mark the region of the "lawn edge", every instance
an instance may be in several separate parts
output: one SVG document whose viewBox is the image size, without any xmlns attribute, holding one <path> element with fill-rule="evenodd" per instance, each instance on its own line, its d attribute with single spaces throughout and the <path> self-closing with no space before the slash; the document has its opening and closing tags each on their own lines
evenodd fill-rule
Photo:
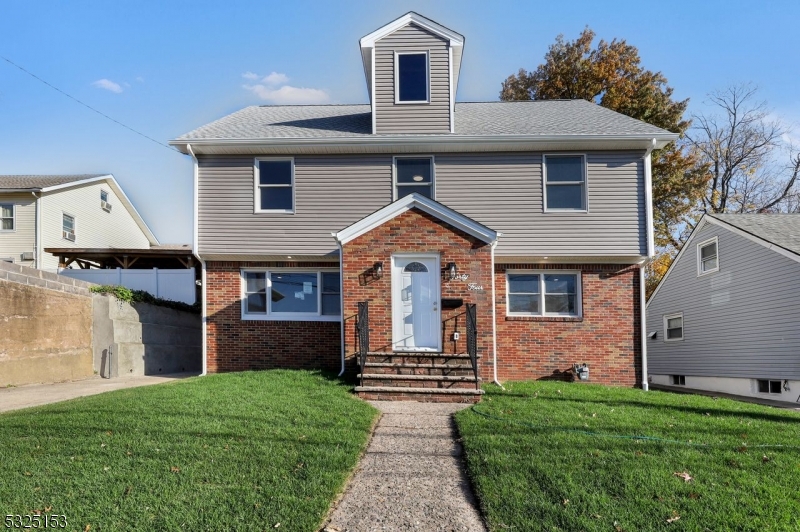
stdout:
<svg viewBox="0 0 800 532">
<path fill-rule="evenodd" d="M 481 519 L 487 531 L 493 530 L 489 523 L 487 513 L 484 505 L 484 501 L 478 488 L 471 470 L 469 461 L 468 452 L 463 442 L 464 440 L 459 423 L 457 418 L 458 414 L 464 413 L 468 411 L 475 415 L 472 411 L 474 404 L 469 407 L 453 414 L 453 419 L 456 431 L 457 444 L 461 445 L 463 463 L 466 473 L 466 477 L 470 488 L 476 500 Z"/>
</svg>

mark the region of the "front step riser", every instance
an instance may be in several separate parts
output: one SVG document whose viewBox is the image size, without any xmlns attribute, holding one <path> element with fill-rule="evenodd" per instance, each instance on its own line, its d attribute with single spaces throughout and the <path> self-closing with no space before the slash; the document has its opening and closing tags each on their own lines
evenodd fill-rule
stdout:
<svg viewBox="0 0 800 532">
<path fill-rule="evenodd" d="M 454 381 L 426 381 L 395 379 L 382 379 L 378 376 L 374 376 L 364 375 L 364 385 L 367 386 L 393 387 L 402 389 L 403 387 L 412 388 L 452 389 L 476 389 L 476 385 L 474 382 Z"/>
<path fill-rule="evenodd" d="M 438 376 L 474 376 L 473 370 L 469 368 L 461 368 L 457 367 L 449 368 L 410 368 L 397 366 L 385 367 L 373 367 L 367 366 L 365 369 L 365 374 L 374 375 L 383 375 L 387 374 L 396 375 L 415 375 Z"/>
<path fill-rule="evenodd" d="M 470 364 L 469 359 L 450 357 L 446 355 L 368 355 L 366 359 L 366 363 L 387 363 L 404 365 L 407 364 L 417 364 L 458 365 Z"/>
<path fill-rule="evenodd" d="M 403 393 L 402 388 L 398 388 L 396 392 L 358 392 L 359 397 L 364 400 L 387 401 L 413 401 L 439 403 L 463 403 L 474 404 L 480 402 L 480 396 L 464 395 L 447 395 L 419 393 Z"/>
</svg>

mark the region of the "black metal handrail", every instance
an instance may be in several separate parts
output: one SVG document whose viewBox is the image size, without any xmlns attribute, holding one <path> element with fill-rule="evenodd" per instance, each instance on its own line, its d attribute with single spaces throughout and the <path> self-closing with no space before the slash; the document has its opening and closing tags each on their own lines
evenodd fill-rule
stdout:
<svg viewBox="0 0 800 532">
<path fill-rule="evenodd" d="M 363 386 L 366 360 L 369 349 L 369 308 L 368 301 L 364 301 L 362 302 L 358 302 L 358 314 L 356 324 L 356 328 L 358 336 L 359 348 L 359 362 L 361 377 L 361 386 Z"/>
<path fill-rule="evenodd" d="M 480 384 L 478 379 L 477 346 L 477 325 L 476 304 L 471 303 L 466 305 L 466 310 L 467 350 L 472 366 L 475 377 L 476 385 L 476 389 L 480 389 Z"/>
</svg>

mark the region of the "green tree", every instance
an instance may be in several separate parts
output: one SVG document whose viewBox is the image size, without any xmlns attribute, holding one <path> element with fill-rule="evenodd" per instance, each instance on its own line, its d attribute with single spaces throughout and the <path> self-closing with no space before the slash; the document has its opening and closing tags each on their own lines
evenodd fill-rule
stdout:
<svg viewBox="0 0 800 532">
<path fill-rule="evenodd" d="M 687 229 L 693 225 L 692 213 L 704 193 L 708 179 L 708 165 L 701 162 L 697 149 L 684 140 L 684 136 L 691 123 L 683 118 L 689 100 L 676 101 L 664 75 L 644 69 L 637 49 L 624 40 L 600 41 L 596 48 L 591 47 L 596 34 L 587 27 L 575 41 L 566 41 L 560 34 L 545 56 L 545 62 L 530 72 L 523 69 L 503 81 L 500 100 L 583 99 L 681 135 L 680 140 L 652 153 L 652 167 L 655 241 L 660 253 L 672 257 L 688 235 Z"/>
</svg>

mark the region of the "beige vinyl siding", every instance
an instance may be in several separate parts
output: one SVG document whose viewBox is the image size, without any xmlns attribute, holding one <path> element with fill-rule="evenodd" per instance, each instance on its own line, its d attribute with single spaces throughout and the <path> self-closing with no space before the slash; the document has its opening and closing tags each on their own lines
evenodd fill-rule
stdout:
<svg viewBox="0 0 800 532">
<path fill-rule="evenodd" d="M 218 254 L 256 255 L 323 255 L 338 254 L 338 248 L 331 234 L 348 226 L 390 202 L 392 198 L 391 156 L 316 156 L 295 158 L 295 213 L 254 213 L 254 157 L 199 157 L 199 253 L 204 256 Z"/>
<path fill-rule="evenodd" d="M 449 58 L 448 43 L 443 39 L 415 25 L 411 24 L 385 37 L 375 44 L 375 94 L 376 130 L 377 134 L 400 133 L 441 133 L 450 131 L 450 113 Z M 430 103 L 422 104 L 395 104 L 395 51 L 429 51 L 430 79 Z"/>
<path fill-rule="evenodd" d="M 707 223 L 694 237 L 647 307 L 647 331 L 657 331 L 657 338 L 647 343 L 650 374 L 773 379 L 800 379 L 800 263 L 764 247 L 723 227 Z M 719 271 L 697 276 L 697 244 L 717 236 L 718 240 Z M 664 342 L 663 315 L 683 313 L 683 341 Z"/>
<path fill-rule="evenodd" d="M 53 191 L 42 195 L 42 220 L 41 235 L 44 248 L 56 247 L 69 248 L 150 248 L 149 241 L 111 187 L 104 182 L 99 182 Z M 65 212 L 75 217 L 75 243 L 62 238 L 62 215 Z M 48 253 L 43 253 L 41 269 L 56 270 L 58 265 L 58 258 Z M 108 192 L 112 210 L 107 212 L 101 208 L 100 190 Z"/>
<path fill-rule="evenodd" d="M 607 256 L 638 256 L 646 254 L 646 227 L 643 194 L 643 153 L 587 153 L 589 213 L 543 213 L 541 153 L 507 154 L 435 155 L 435 199 L 503 234 L 497 249 L 498 258 L 536 255 Z M 223 156 L 199 158 L 199 251 L 203 256 L 218 255 L 257 256 L 262 255 L 336 255 L 339 251 L 330 233 L 341 230 L 392 201 L 392 156 L 333 156 L 295 157 L 295 214 L 254 213 L 253 157 Z"/>
<path fill-rule="evenodd" d="M 562 255 L 583 256 L 646 256 L 646 215 L 644 201 L 643 153 L 630 152 L 610 153 L 591 153 L 587 155 L 588 212 L 543 212 L 542 153 L 526 153 L 458 155 L 436 155 L 436 200 L 503 234 L 496 249 L 496 256 L 557 256 Z"/>
<path fill-rule="evenodd" d="M 0 204 L 15 204 L 15 230 L 10 232 L 0 231 L 0 258 L 13 258 L 15 263 L 30 267 L 34 266 L 34 261 L 21 261 L 22 252 L 35 252 L 35 221 L 36 215 L 35 198 L 30 192 L 26 193 L 0 194 Z"/>
</svg>

